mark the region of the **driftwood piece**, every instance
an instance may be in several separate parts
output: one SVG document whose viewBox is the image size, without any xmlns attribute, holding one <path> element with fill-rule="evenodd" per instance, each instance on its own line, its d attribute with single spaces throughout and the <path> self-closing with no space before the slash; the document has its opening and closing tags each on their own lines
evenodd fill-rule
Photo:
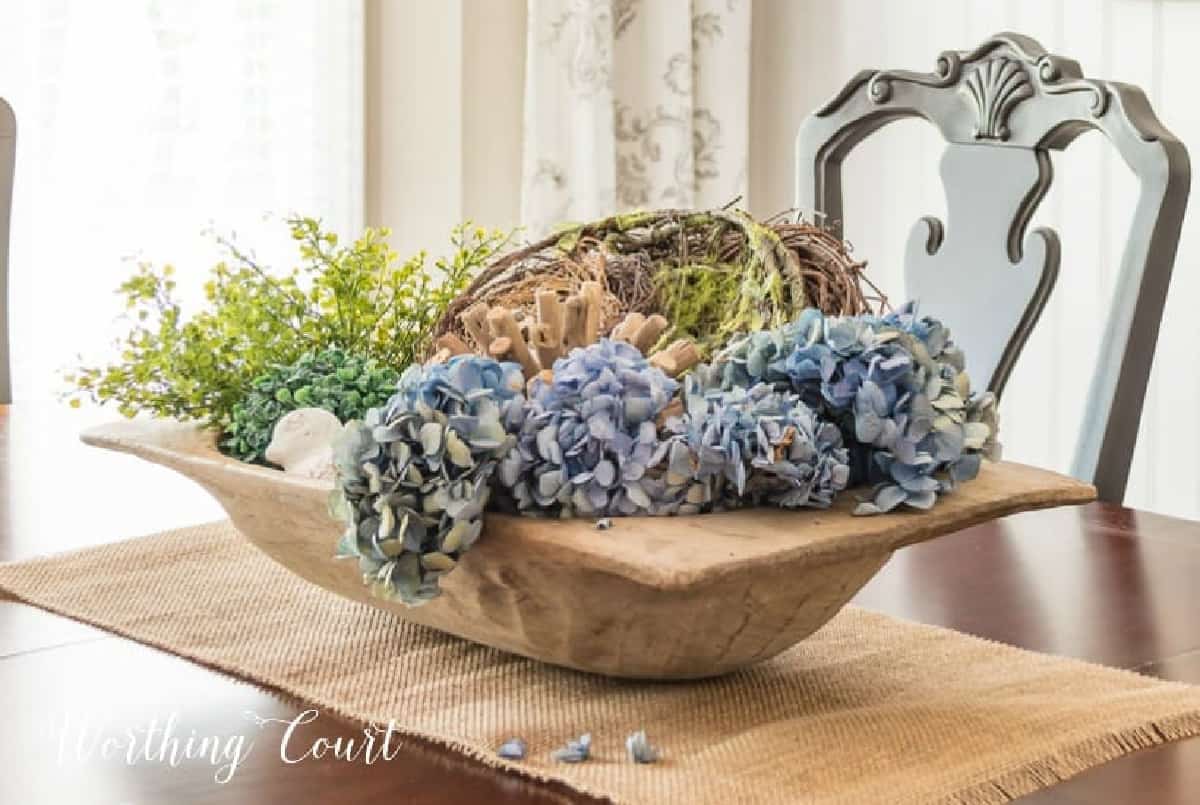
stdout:
<svg viewBox="0 0 1200 805">
<path fill-rule="evenodd" d="M 645 315 L 637 311 L 626 314 L 624 318 L 611 332 L 610 337 L 614 340 L 632 343 L 635 335 L 646 320 Z"/>
<path fill-rule="evenodd" d="M 519 363 L 526 378 L 531 377 L 539 371 L 540 367 L 532 355 L 521 333 L 519 324 L 511 311 L 503 307 L 496 307 L 489 310 L 486 316 L 490 333 L 492 337 L 494 346 L 496 340 L 503 339 L 508 339 L 508 352 L 513 360 Z"/>
<path fill-rule="evenodd" d="M 635 332 L 630 342 L 644 354 L 648 354 L 649 351 L 669 325 L 666 318 L 658 314 L 653 314 L 647 318 Z"/>
<path fill-rule="evenodd" d="M 604 291 L 601 285 L 595 282 L 586 282 L 581 285 L 580 294 L 585 303 L 584 316 L 584 340 L 583 345 L 588 345 L 594 343 L 599 339 L 602 317 L 602 300 Z"/>
<path fill-rule="evenodd" d="M 687 339 L 681 339 L 670 344 L 667 348 L 656 353 L 649 358 L 649 363 L 657 367 L 669 376 L 676 377 L 689 369 L 700 361 L 700 352 L 694 343 Z"/>
<path fill-rule="evenodd" d="M 538 324 L 534 331 L 533 342 L 538 355 L 540 365 L 544 368 L 550 368 L 556 360 L 564 354 L 563 344 L 564 334 L 564 308 L 556 291 L 540 291 L 536 297 L 536 304 Z"/>
<path fill-rule="evenodd" d="M 488 346 L 488 355 L 499 361 L 510 361 L 514 360 L 512 353 L 512 340 L 504 335 L 493 339 Z"/>
<path fill-rule="evenodd" d="M 567 350 L 585 346 L 592 342 L 586 340 L 586 303 L 582 295 L 571 295 L 567 300 L 565 305 L 564 328 L 564 345 Z"/>
<path fill-rule="evenodd" d="M 550 328 L 552 337 L 561 338 L 563 330 L 563 307 L 558 293 L 552 290 L 538 292 L 536 299 L 536 306 L 538 321 Z"/>
<path fill-rule="evenodd" d="M 447 333 L 437 339 L 435 346 L 439 352 L 444 350 L 449 352 L 451 356 L 470 353 L 472 350 L 463 339 L 454 333 Z"/>
<path fill-rule="evenodd" d="M 662 371 L 670 377 L 676 377 L 679 373 L 674 358 L 664 350 L 657 353 L 649 359 L 649 363 Z"/>
<path fill-rule="evenodd" d="M 525 312 L 501 306 L 474 305 L 462 314 L 461 321 L 472 339 L 481 344 L 475 351 L 496 359 L 518 362 L 527 381 L 545 369 L 551 369 L 556 361 L 572 349 L 589 346 L 599 340 L 602 332 L 609 332 L 610 337 L 633 345 L 645 354 L 660 340 L 669 327 L 667 319 L 659 314 L 646 315 L 636 311 L 628 314 L 609 331 L 610 323 L 605 323 L 602 286 L 597 282 L 581 283 L 578 293 L 563 298 L 559 290 L 547 289 L 537 292 L 534 310 Z M 699 360 L 699 352 L 690 341 L 678 341 L 656 358 L 655 365 L 673 375 L 683 372 Z M 472 349 L 464 339 L 452 332 L 441 335 L 436 342 L 437 351 L 428 363 L 440 362 Z"/>
<path fill-rule="evenodd" d="M 426 366 L 431 366 L 445 363 L 455 354 L 446 348 L 439 348 L 425 363 Z"/>
<path fill-rule="evenodd" d="M 530 341 L 536 353 L 538 364 L 544 368 L 550 368 L 562 353 L 561 337 L 557 338 L 553 337 L 551 326 L 544 324 L 537 324 L 532 331 Z"/>
<path fill-rule="evenodd" d="M 483 303 L 477 303 L 469 308 L 462 314 L 461 319 L 464 328 L 470 337 L 474 340 L 478 350 L 484 353 L 490 341 L 486 319 L 489 307 Z"/>
</svg>

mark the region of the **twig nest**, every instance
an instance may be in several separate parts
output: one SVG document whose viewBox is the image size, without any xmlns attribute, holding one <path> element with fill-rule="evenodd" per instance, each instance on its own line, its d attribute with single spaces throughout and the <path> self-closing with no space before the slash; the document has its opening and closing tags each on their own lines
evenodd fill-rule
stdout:
<svg viewBox="0 0 1200 805">
<path fill-rule="evenodd" d="M 274 428 L 272 440 L 265 453 L 266 460 L 282 467 L 286 472 L 312 478 L 333 480 L 335 476 L 332 444 L 342 429 L 342 423 L 333 413 L 320 408 L 302 408 L 290 412 L 280 419 Z"/>
<path fill-rule="evenodd" d="M 831 315 L 857 315 L 887 308 L 886 300 L 863 273 L 865 264 L 851 256 L 849 245 L 820 226 L 775 218 L 760 222 L 738 209 L 712 210 L 656 210 L 617 215 L 568 228 L 498 258 L 474 279 L 464 293 L 450 304 L 433 329 L 435 339 L 449 333 L 473 342 L 474 350 L 485 356 L 494 337 L 488 330 L 486 310 L 499 307 L 531 319 L 536 310 L 539 326 L 550 325 L 545 333 L 532 330 L 524 335 L 543 369 L 551 366 L 556 348 L 571 349 L 593 343 L 599 335 L 619 336 L 614 330 L 630 312 L 646 321 L 659 313 L 672 323 L 671 331 L 655 333 L 669 339 L 691 338 L 706 358 L 735 334 L 786 325 L 809 305 Z M 653 328 L 637 336 L 636 320 L 619 334 L 647 354 Z M 545 317 L 547 298 L 562 302 L 564 318 L 556 322 Z"/>
</svg>

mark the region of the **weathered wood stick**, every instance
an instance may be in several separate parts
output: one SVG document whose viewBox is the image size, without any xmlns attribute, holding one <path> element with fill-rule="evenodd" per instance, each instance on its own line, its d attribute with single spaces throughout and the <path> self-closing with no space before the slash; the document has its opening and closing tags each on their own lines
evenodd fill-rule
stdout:
<svg viewBox="0 0 1200 805">
<path fill-rule="evenodd" d="M 678 374 L 677 365 L 673 356 L 666 350 L 662 350 L 652 355 L 648 360 L 649 364 L 659 369 L 669 376 L 674 377 Z"/>
<path fill-rule="evenodd" d="M 676 375 L 685 372 L 700 361 L 700 352 L 694 343 L 687 339 L 681 339 L 672 343 L 668 348 L 676 364 Z"/>
<path fill-rule="evenodd" d="M 603 289 L 599 282 L 585 282 L 581 284 L 580 293 L 585 302 L 585 322 L 584 327 L 585 345 L 591 344 L 597 341 L 600 335 L 600 329 L 602 314 Z"/>
<path fill-rule="evenodd" d="M 582 296 L 574 295 L 567 298 L 565 309 L 563 342 L 568 350 L 578 347 L 585 346 L 591 342 L 586 340 L 585 330 L 586 326 L 585 316 L 586 310 L 586 303 Z"/>
<path fill-rule="evenodd" d="M 558 290 L 540 290 L 534 297 L 534 303 L 538 311 L 538 323 L 549 325 L 561 333 L 563 329 L 563 304 L 558 299 Z"/>
<path fill-rule="evenodd" d="M 449 352 L 451 356 L 460 354 L 464 354 L 472 352 L 471 348 L 467 345 L 465 341 L 455 333 L 447 333 L 438 338 L 435 345 L 439 352 L 445 350 Z"/>
<path fill-rule="evenodd" d="M 455 353 L 453 353 L 447 348 L 442 347 L 438 349 L 425 363 L 426 366 L 430 366 L 444 363 L 450 359 Z"/>
<path fill-rule="evenodd" d="M 683 373 L 700 361 L 700 355 L 698 349 L 694 343 L 687 339 L 680 339 L 670 344 L 667 348 L 656 353 L 649 358 L 649 363 L 657 367 L 670 376 L 675 377 Z"/>
<path fill-rule="evenodd" d="M 479 350 L 485 350 L 490 341 L 486 320 L 488 309 L 485 303 L 480 302 L 470 307 L 459 316 L 467 332 L 474 341 Z"/>
<path fill-rule="evenodd" d="M 518 309 L 512 309 L 511 312 L 514 319 L 518 325 L 518 330 L 526 344 L 532 345 L 532 330 L 536 323 L 533 317 L 526 315 L 525 311 Z"/>
<path fill-rule="evenodd" d="M 698 348 L 695 343 L 689 340 L 683 340 L 675 342 L 676 348 L 673 350 L 676 358 L 677 364 L 681 365 L 681 372 L 688 369 L 700 362 L 701 356 Z"/>
<path fill-rule="evenodd" d="M 539 291 L 535 298 L 539 327 L 534 331 L 538 334 L 535 340 L 535 345 L 538 349 L 539 359 L 543 368 L 550 368 L 555 360 L 563 355 L 564 323 L 564 305 L 560 302 L 557 291 Z"/>
<path fill-rule="evenodd" d="M 493 339 L 488 346 L 487 351 L 490 356 L 499 361 L 509 361 L 513 359 L 512 352 L 512 340 L 504 335 Z"/>
<path fill-rule="evenodd" d="M 531 377 L 539 371 L 540 367 L 532 355 L 521 333 L 519 325 L 511 311 L 506 308 L 498 306 L 488 310 L 487 319 L 489 330 L 494 339 L 505 337 L 510 341 L 510 351 L 514 359 L 519 363 L 526 378 Z"/>
<path fill-rule="evenodd" d="M 532 331 L 531 343 L 536 353 L 539 365 L 544 369 L 552 368 L 555 360 L 561 356 L 562 350 L 561 339 L 555 340 L 551 334 L 551 327 L 546 324 L 537 324 Z"/>
<path fill-rule="evenodd" d="M 624 341 L 632 344 L 634 336 L 646 320 L 646 318 L 643 314 L 636 312 L 630 312 L 613 329 L 610 336 L 613 340 Z"/>
<path fill-rule="evenodd" d="M 668 320 L 660 314 L 653 314 L 644 321 L 630 339 L 630 343 L 645 354 L 655 343 L 668 326 Z"/>
</svg>

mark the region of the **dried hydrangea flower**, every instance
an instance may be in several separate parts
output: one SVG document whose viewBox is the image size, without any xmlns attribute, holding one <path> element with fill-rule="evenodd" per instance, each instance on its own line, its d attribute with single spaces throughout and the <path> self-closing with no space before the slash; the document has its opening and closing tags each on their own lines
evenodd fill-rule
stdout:
<svg viewBox="0 0 1200 805">
<path fill-rule="evenodd" d="M 630 344 L 603 339 L 555 361 L 552 380 L 533 379 L 516 445 L 501 463 L 496 477 L 509 498 L 511 507 L 522 513 L 596 517 L 615 514 L 656 513 L 654 497 L 642 480 L 660 442 L 656 420 L 677 392 L 678 383 L 648 363 L 640 351 Z"/>
<path fill-rule="evenodd" d="M 740 388 L 704 390 L 697 378 L 686 379 L 685 413 L 666 420 L 664 446 L 659 452 L 665 460 L 665 472 L 651 474 L 664 486 L 659 499 L 673 497 L 679 502 L 678 513 L 688 514 L 740 506 L 768 504 L 784 507 L 829 507 L 836 493 L 845 488 L 849 478 L 848 456 L 837 427 L 821 420 L 794 393 L 777 391 L 768 383 L 759 383 L 749 389 Z"/>
<path fill-rule="evenodd" d="M 499 459 L 509 451 L 513 441 L 507 430 L 518 425 L 523 414 L 523 379 L 519 365 L 463 354 L 441 365 L 412 367 L 402 375 L 396 394 L 381 408 L 369 410 L 363 421 L 348 422 L 334 450 L 339 483 L 332 501 L 333 512 L 348 524 L 337 555 L 357 558 L 366 583 L 375 595 L 417 606 L 439 594 L 438 578 L 451 570 L 479 536 L 490 489 L 489 482 Z"/>
<path fill-rule="evenodd" d="M 961 351 L 951 341 L 949 332 L 938 320 L 919 316 L 911 303 L 888 315 L 827 318 L 815 309 L 805 310 L 795 322 L 775 330 L 752 333 L 737 340 L 695 374 L 706 388 L 748 388 L 764 382 L 781 391 L 789 391 L 814 408 L 819 418 L 838 423 L 850 452 L 851 484 L 874 484 L 873 496 L 855 511 L 860 514 L 884 513 L 902 505 L 923 509 L 933 505 L 938 494 L 951 491 L 957 483 L 976 477 L 981 456 L 997 457 L 995 402 L 989 393 L 973 394 Z"/>
<path fill-rule="evenodd" d="M 512 738 L 502 744 L 497 750 L 497 754 L 499 757 L 511 760 L 521 760 L 525 758 L 527 749 L 525 742 L 519 738 Z"/>
<path fill-rule="evenodd" d="M 550 756 L 555 762 L 576 763 L 587 761 L 590 757 L 591 733 L 584 733 L 577 739 L 569 741 L 565 746 L 553 751 Z"/>
<path fill-rule="evenodd" d="M 649 744 L 646 734 L 642 729 L 633 733 L 626 738 L 625 745 L 629 756 L 632 761 L 645 764 L 656 763 L 660 756 L 658 749 Z"/>
</svg>

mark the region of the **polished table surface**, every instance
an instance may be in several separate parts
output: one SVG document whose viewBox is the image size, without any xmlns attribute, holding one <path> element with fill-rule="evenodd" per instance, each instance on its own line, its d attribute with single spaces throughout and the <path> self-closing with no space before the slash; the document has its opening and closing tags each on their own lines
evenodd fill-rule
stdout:
<svg viewBox="0 0 1200 805">
<path fill-rule="evenodd" d="M 0 803 L 175 803 L 511 803 L 588 801 L 562 788 L 531 782 L 417 742 L 405 741 L 388 761 L 299 758 L 317 740 L 362 736 L 361 730 L 323 713 L 293 733 L 286 763 L 280 756 L 281 724 L 256 725 L 254 718 L 293 719 L 307 708 L 301 703 L 122 638 L 5 599 L 0 602 Z M 1129 669 L 1170 679 L 1200 684 L 1200 525 L 1107 504 L 1020 514 L 900 551 L 855 600 L 858 605 L 1032 649 Z M 0 408 L 0 560 L 16 560 L 218 518 L 222 512 L 205 492 L 164 470 L 77 444 L 75 434 L 88 418 L 46 409 Z M 1022 800 L 1031 803 L 1200 803 L 1200 739 L 1131 754 Z M 221 765 L 206 758 L 134 757 L 102 752 L 104 740 L 171 721 L 182 754 L 188 736 L 220 738 L 222 747 L 235 747 L 237 736 L 256 741 L 228 782 L 217 782 Z"/>
</svg>

